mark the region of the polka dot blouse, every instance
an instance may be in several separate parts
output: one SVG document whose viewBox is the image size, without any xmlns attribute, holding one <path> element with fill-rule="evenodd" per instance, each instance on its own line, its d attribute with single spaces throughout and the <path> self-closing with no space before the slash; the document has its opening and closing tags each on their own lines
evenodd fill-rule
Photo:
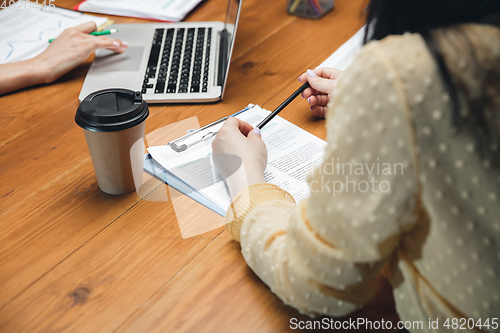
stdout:
<svg viewBox="0 0 500 333">
<path fill-rule="evenodd" d="M 424 41 L 419 34 L 406 34 L 367 44 L 339 79 L 335 98 L 330 104 L 326 122 L 328 137 L 323 163 L 312 170 L 307 177 L 312 194 L 297 205 L 286 192 L 270 184 L 256 184 L 236 197 L 226 217 L 228 231 L 241 243 L 243 257 L 251 268 L 283 302 L 309 315 L 344 316 L 360 308 L 373 297 L 383 269 L 392 284 L 397 310 L 402 320 L 424 321 L 424 331 L 429 331 L 428 320 L 500 318 L 500 174 L 478 153 L 472 132 L 453 133 L 451 125 L 452 103 Z"/>
</svg>

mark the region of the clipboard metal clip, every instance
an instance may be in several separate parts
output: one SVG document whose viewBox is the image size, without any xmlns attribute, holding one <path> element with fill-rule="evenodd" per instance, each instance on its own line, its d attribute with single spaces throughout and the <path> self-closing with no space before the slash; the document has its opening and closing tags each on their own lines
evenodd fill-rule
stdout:
<svg viewBox="0 0 500 333">
<path fill-rule="evenodd" d="M 167 143 L 173 150 L 180 153 L 186 150 L 190 147 L 200 142 L 203 142 L 206 138 L 217 135 L 218 131 L 209 132 L 204 135 L 199 139 L 188 144 L 182 144 L 181 142 L 187 139 L 192 136 L 197 134 L 206 129 L 226 121 L 229 117 L 224 117 L 201 128 L 190 132 L 174 140 Z M 254 104 L 250 104 L 242 110 L 239 111 L 230 116 L 230 117 L 234 117 L 254 107 Z"/>
<path fill-rule="evenodd" d="M 181 152 L 186 150 L 190 147 L 205 140 L 208 137 L 214 136 L 219 132 L 217 131 L 215 132 L 209 132 L 202 136 L 201 139 L 199 139 L 188 144 L 184 144 L 178 145 L 177 142 L 169 142 L 169 144 L 173 150 L 177 152 Z"/>
<path fill-rule="evenodd" d="M 181 143 L 192 136 L 197 134 L 206 129 L 225 121 L 229 117 L 224 117 L 201 128 L 191 132 L 174 140 L 167 143 L 174 151 L 179 153 L 185 151 L 190 147 L 198 143 L 203 142 L 207 138 L 214 136 L 219 132 L 217 131 L 212 131 L 205 134 L 199 139 L 187 144 Z"/>
</svg>

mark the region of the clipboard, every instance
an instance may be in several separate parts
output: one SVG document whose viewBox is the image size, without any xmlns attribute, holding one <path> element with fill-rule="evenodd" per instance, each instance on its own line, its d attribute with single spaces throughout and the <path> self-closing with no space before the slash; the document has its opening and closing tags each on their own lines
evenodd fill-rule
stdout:
<svg viewBox="0 0 500 333">
<path fill-rule="evenodd" d="M 149 153 L 144 155 L 144 166 L 143 168 L 145 172 L 156 178 L 199 203 L 211 210 L 222 216 L 225 216 L 226 211 L 213 203 L 179 178 L 174 175 L 164 168 L 157 162 L 153 159 Z"/>
<path fill-rule="evenodd" d="M 230 117 L 234 117 L 250 109 L 255 105 L 250 104 L 242 110 L 241 110 L 229 116 L 222 118 L 200 128 L 201 129 L 192 130 L 188 131 L 188 133 L 182 136 L 167 143 L 167 145 L 171 147 L 175 152 L 182 152 L 186 150 L 190 147 L 198 143 L 203 142 L 207 138 L 214 136 L 219 132 L 217 131 L 211 131 L 205 134 L 200 138 L 188 143 L 184 143 L 186 140 L 205 130 L 217 125 L 225 121 Z"/>
<path fill-rule="evenodd" d="M 226 215 L 226 211 L 201 194 L 200 193 L 156 162 L 148 152 L 144 157 L 143 170 L 147 173 L 163 182 L 211 210 L 222 216 Z M 182 144 L 181 142 L 195 134 L 220 123 L 228 118 L 228 117 L 224 117 L 199 129 L 190 132 L 183 136 L 169 142 L 168 144 L 172 147 L 172 143 Z M 254 107 L 254 104 L 249 104 L 248 106 L 230 116 L 229 117 L 233 117 Z M 195 144 L 190 144 L 185 150 Z M 202 142 L 202 140 L 195 143 Z"/>
</svg>

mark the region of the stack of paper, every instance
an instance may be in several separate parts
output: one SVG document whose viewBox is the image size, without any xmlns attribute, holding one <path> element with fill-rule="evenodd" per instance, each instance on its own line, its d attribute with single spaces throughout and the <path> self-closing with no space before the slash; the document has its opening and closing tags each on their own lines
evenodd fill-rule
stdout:
<svg viewBox="0 0 500 333">
<path fill-rule="evenodd" d="M 86 0 L 75 7 L 76 10 L 90 12 L 122 16 L 126 16 L 174 22 L 182 21 L 187 14 L 201 2 L 201 0 Z"/>
<path fill-rule="evenodd" d="M 67 28 L 76 26 L 91 21 L 95 21 L 97 28 L 107 22 L 107 18 L 103 17 L 97 17 L 59 8 L 45 6 L 31 7 L 37 4 L 26 1 L 19 1 L 0 11 L 0 64 L 24 60 L 34 57 L 43 52 L 50 45 L 47 40 L 57 37 Z"/>
<path fill-rule="evenodd" d="M 228 189 L 214 165 L 212 158 L 211 142 L 213 137 L 202 142 L 194 145 L 183 152 L 176 152 L 169 145 L 152 147 L 148 150 L 154 161 L 146 159 L 145 169 L 192 198 L 223 216 L 230 205 L 231 199 Z M 277 185 L 291 194 L 297 202 L 309 195 L 309 190 L 306 180 L 306 175 L 313 166 L 321 163 L 326 142 L 278 116 L 277 116 L 262 129 L 262 137 L 268 149 L 268 164 L 264 176 L 266 182 Z M 255 126 L 271 112 L 257 106 L 236 116 L 241 119 Z M 216 131 L 223 125 L 221 124 L 205 131 Z M 200 133 L 201 137 L 206 133 Z"/>
</svg>

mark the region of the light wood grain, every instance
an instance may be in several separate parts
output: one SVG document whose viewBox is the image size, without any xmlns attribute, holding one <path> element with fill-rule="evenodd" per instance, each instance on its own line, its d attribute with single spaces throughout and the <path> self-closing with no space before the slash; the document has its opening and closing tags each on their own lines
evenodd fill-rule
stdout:
<svg viewBox="0 0 500 333">
<path fill-rule="evenodd" d="M 290 332 L 290 319 L 295 318 L 303 321 L 312 319 L 299 313 L 293 308 L 283 305 L 280 300 L 269 292 L 269 288 L 246 266 L 237 243 L 232 240 L 228 233 L 224 232 L 215 241 L 210 244 L 174 278 L 156 294 L 119 328 L 117 332 L 137 332 L 142 330 L 150 332 L 237 332 L 243 324 L 246 332 Z M 384 319 L 392 321 L 395 327 L 398 318 L 394 313 L 390 287 L 384 282 L 380 287 L 378 301 L 370 304 L 350 317 L 355 321 L 359 318 L 366 318 L 372 321 Z M 199 266 L 206 266 L 207 270 L 200 270 Z M 247 314 L 249 309 L 253 309 L 251 315 Z M 340 318 L 336 320 L 349 320 L 349 318 Z M 376 332 L 376 330 L 366 332 Z"/>
<path fill-rule="evenodd" d="M 249 269 L 242 258 L 239 247 L 221 227 L 223 218 L 191 200 L 177 200 L 174 208 L 175 192 L 164 185 L 150 180 L 138 195 L 108 196 L 98 189 L 82 130 L 74 123 L 78 95 L 91 59 L 53 84 L 34 87 L 0 97 L 0 288 L 0 332 L 113 332 L 287 332 L 291 317 L 304 318 L 293 309 L 283 305 Z M 317 21 L 287 15 L 284 1 L 244 0 L 241 18 L 224 100 L 219 103 L 199 105 L 152 105 L 146 124 L 146 134 L 193 116 L 201 126 L 239 110 L 251 102 L 272 110 L 300 85 L 296 78 L 308 68 L 316 67 L 363 25 L 364 0 L 338 0 L 334 11 Z M 297 98 L 280 115 L 321 138 L 326 138 L 324 122 L 313 117 L 304 101 Z M 377 301 L 352 316 L 397 321 L 389 286 L 384 285 Z M 206 0 L 188 17 L 188 21 L 224 20 L 227 0 Z M 176 216 L 181 210 L 192 227 L 199 221 L 216 229 L 195 237 L 183 239 Z M 70 8 L 78 2 L 73 0 L 58 0 L 57 5 Z M 138 19 L 112 17 L 117 22 L 145 22 Z"/>
<path fill-rule="evenodd" d="M 19 330 L 29 332 L 36 332 L 64 330 L 71 332 L 79 331 L 86 332 L 112 331 L 173 276 L 178 272 L 222 230 L 216 230 L 197 237 L 182 239 L 178 226 L 171 208 L 168 203 L 143 200 L 129 208 L 109 226 L 102 227 L 95 236 L 79 247 L 77 251 L 68 252 L 68 257 L 42 276 L 26 291 L 12 300 L 0 310 L 0 326 L 4 331 Z"/>
</svg>

